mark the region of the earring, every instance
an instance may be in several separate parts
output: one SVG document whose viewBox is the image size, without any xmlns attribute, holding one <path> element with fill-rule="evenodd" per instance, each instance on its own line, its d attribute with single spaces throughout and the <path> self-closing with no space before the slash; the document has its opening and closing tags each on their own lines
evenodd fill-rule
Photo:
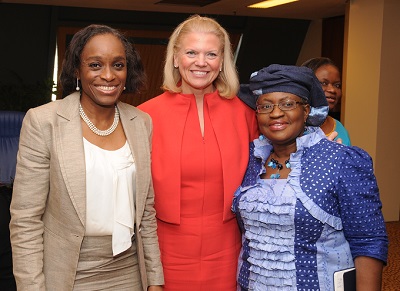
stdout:
<svg viewBox="0 0 400 291">
<path fill-rule="evenodd" d="M 222 67 L 220 67 L 219 71 L 222 72 Z"/>
<path fill-rule="evenodd" d="M 79 79 L 77 77 L 76 86 L 76 91 L 80 91 L 79 83 Z"/>
<path fill-rule="evenodd" d="M 124 86 L 123 90 L 126 90 L 126 87 Z"/>
<path fill-rule="evenodd" d="M 174 64 L 174 68 L 178 68 L 178 65 Z"/>
</svg>

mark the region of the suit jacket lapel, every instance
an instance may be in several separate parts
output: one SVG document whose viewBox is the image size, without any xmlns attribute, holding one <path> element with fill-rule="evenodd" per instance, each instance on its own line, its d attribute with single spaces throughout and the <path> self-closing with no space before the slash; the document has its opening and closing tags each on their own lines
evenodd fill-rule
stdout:
<svg viewBox="0 0 400 291">
<path fill-rule="evenodd" d="M 143 120 L 137 116 L 137 113 L 133 110 L 129 109 L 127 104 L 119 102 L 118 106 L 120 113 L 121 122 L 122 122 L 125 134 L 135 161 L 136 171 L 136 193 L 135 204 L 136 208 L 135 219 L 135 224 L 140 225 L 145 206 L 148 188 L 149 188 L 151 175 L 149 147 L 150 147 L 148 136 Z"/>
<path fill-rule="evenodd" d="M 59 129 L 56 137 L 59 154 L 60 167 L 68 193 L 72 202 L 83 225 L 85 225 L 86 215 L 86 178 L 85 161 L 81 123 L 79 113 L 79 93 L 74 93 L 60 101 L 64 103 L 57 112 L 58 116 Z"/>
</svg>

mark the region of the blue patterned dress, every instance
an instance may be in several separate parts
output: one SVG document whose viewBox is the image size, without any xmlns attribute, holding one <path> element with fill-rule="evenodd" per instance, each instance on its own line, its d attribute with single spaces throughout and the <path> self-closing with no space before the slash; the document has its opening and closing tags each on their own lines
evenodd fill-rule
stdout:
<svg viewBox="0 0 400 291">
<path fill-rule="evenodd" d="M 236 191 L 232 209 L 236 213 L 242 232 L 242 248 L 239 259 L 238 272 L 239 290 L 333 290 L 333 272 L 355 266 L 353 260 L 356 256 L 368 256 L 381 260 L 386 264 L 388 247 L 387 235 L 381 209 L 381 202 L 370 156 L 360 148 L 346 146 L 326 140 L 323 132 L 318 128 L 310 127 L 305 135 L 297 139 L 297 151 L 290 156 L 291 171 L 287 179 L 260 179 L 260 175 L 265 172 L 264 164 L 270 154 L 272 147 L 268 141 L 257 139 L 251 144 L 249 165 L 241 187 Z"/>
</svg>

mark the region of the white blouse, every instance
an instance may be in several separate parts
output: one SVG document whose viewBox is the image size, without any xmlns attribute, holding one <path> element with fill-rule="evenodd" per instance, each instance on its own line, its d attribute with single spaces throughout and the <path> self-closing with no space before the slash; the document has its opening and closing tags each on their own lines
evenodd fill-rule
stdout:
<svg viewBox="0 0 400 291">
<path fill-rule="evenodd" d="M 86 167 L 86 221 L 85 236 L 103 236 L 112 235 L 112 239 L 113 255 L 115 256 L 131 247 L 132 243 L 131 239 L 134 233 L 134 220 L 135 210 L 134 203 L 136 194 L 135 183 L 135 177 L 136 169 L 133 156 L 127 143 L 120 149 L 113 151 L 104 150 L 83 138 L 84 142 L 84 146 Z"/>
</svg>

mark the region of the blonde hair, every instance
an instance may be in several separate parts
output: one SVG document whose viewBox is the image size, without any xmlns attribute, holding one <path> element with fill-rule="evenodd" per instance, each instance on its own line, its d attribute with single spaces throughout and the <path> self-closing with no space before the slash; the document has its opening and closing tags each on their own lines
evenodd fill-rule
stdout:
<svg viewBox="0 0 400 291">
<path fill-rule="evenodd" d="M 235 65 L 234 66 L 231 44 L 228 33 L 226 31 L 218 22 L 211 18 L 200 16 L 196 14 L 189 17 L 185 21 L 178 25 L 170 37 L 167 49 L 164 68 L 164 80 L 162 89 L 176 93 L 181 93 L 181 88 L 177 86 L 178 82 L 182 79 L 178 69 L 174 68 L 174 56 L 178 51 L 183 38 L 188 34 L 194 32 L 211 33 L 218 37 L 221 43 L 223 59 L 222 70 L 213 82 L 218 91 L 221 96 L 229 99 L 235 97 L 239 89 L 239 83 L 238 76 Z"/>
</svg>

